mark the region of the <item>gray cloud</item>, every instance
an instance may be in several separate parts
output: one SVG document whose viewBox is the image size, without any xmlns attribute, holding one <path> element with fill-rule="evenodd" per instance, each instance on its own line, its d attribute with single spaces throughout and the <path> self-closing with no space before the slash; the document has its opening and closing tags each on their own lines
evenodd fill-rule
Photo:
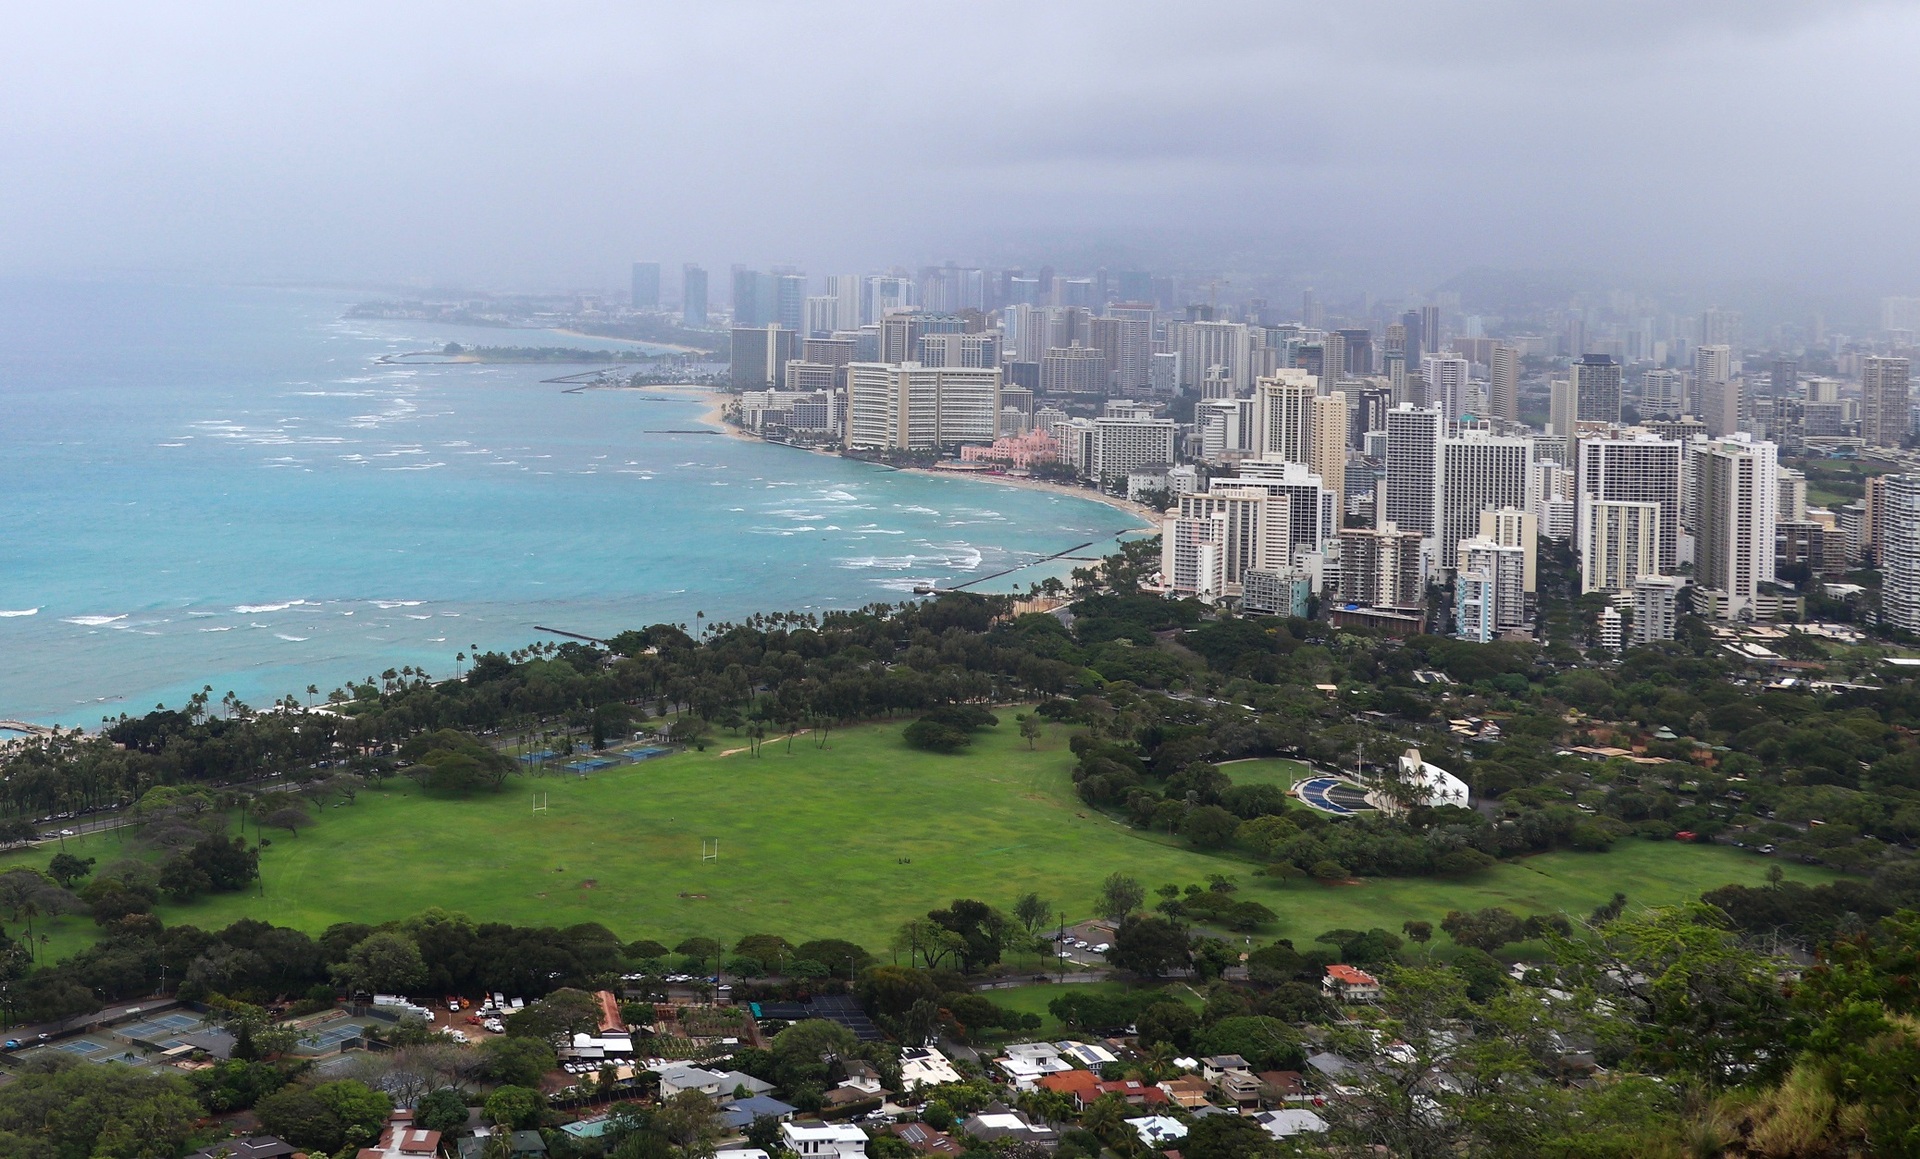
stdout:
<svg viewBox="0 0 1920 1159">
<path fill-rule="evenodd" d="M 1914 222 L 1920 11 L 1892 3 L 1362 3 L 1102 4 L 313 5 L 56 5 L 13 16 L 0 48 L 0 270 L 181 269 L 242 276 L 423 278 L 498 284 L 612 282 L 630 257 L 856 268 L 877 262 L 999 253 L 1056 239 L 1107 239 L 1143 251 L 1292 253 L 1298 260 L 1415 279 L 1470 265 L 1588 266 L 1706 278 L 1750 276 L 1905 289 L 1920 250 Z"/>
</svg>

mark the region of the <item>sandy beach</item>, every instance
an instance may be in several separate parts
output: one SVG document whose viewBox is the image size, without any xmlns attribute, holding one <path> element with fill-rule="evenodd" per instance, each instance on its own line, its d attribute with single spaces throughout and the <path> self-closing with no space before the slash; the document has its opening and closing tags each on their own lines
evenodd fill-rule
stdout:
<svg viewBox="0 0 1920 1159">
<path fill-rule="evenodd" d="M 985 473 L 974 473 L 922 468 L 898 468 L 913 474 L 1047 492 L 1069 497 L 1099 502 L 1129 514 L 1139 521 L 1140 525 L 1132 530 L 1153 534 L 1159 534 L 1162 514 L 1146 506 L 1118 496 L 1104 494 L 1092 489 L 1032 478 Z"/>
<path fill-rule="evenodd" d="M 1162 514 L 1142 504 L 1087 488 L 1032 478 L 977 472 L 964 472 L 927 468 L 908 467 L 895 469 L 919 475 L 1039 491 L 1098 502 L 1127 513 L 1140 522 L 1135 531 L 1152 534 L 1159 533 Z M 700 421 L 737 438 L 755 441 L 763 441 L 756 435 L 724 420 L 725 407 L 732 394 L 695 383 L 665 387 L 649 385 L 648 390 L 675 390 L 708 395 L 709 406 L 700 416 Z"/>
</svg>

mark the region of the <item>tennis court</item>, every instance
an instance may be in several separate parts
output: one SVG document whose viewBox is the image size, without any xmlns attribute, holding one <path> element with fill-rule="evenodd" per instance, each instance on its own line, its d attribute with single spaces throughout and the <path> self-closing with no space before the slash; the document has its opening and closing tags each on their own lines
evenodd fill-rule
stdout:
<svg viewBox="0 0 1920 1159">
<path fill-rule="evenodd" d="M 140 1052 L 125 1043 L 112 1041 L 91 1035 L 86 1035 L 63 1040 L 25 1052 L 20 1057 L 24 1058 L 45 1057 L 55 1052 L 62 1053 L 95 1062 L 121 1061 L 140 1062 Z"/>
<path fill-rule="evenodd" d="M 130 1039 L 146 1042 L 158 1042 L 205 1028 L 206 1024 L 201 1018 L 185 1013 L 169 1013 L 133 1024 L 115 1028 L 115 1033 Z"/>
<path fill-rule="evenodd" d="M 66 1040 L 53 1044 L 52 1049 L 91 1058 L 119 1053 L 124 1048 L 119 1044 L 113 1043 L 90 1037 L 82 1037 Z"/>
<path fill-rule="evenodd" d="M 360 1038 L 364 1032 L 364 1023 L 348 1021 L 333 1023 L 316 1028 L 309 1034 L 298 1041 L 298 1049 L 301 1053 L 312 1054 L 326 1053 L 339 1050 L 346 1043 Z"/>
</svg>

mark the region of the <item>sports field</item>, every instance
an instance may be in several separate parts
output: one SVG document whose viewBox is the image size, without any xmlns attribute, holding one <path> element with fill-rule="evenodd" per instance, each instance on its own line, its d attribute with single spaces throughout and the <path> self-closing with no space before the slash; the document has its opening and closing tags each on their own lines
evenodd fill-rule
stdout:
<svg viewBox="0 0 1920 1159">
<path fill-rule="evenodd" d="M 695 933 L 729 940 L 753 932 L 850 938 L 882 953 L 899 923 L 960 896 L 1004 906 L 1034 889 L 1070 918 L 1089 916 L 1101 879 L 1119 869 L 1148 885 L 1199 882 L 1222 870 L 1236 875 L 1244 894 L 1281 914 L 1280 924 L 1262 934 L 1305 941 L 1333 927 L 1398 926 L 1410 917 L 1437 921 L 1449 909 L 1502 904 L 1523 912 L 1563 909 L 1583 914 L 1620 889 L 1639 904 L 1680 900 L 1729 881 L 1760 883 L 1772 860 L 1727 849 L 1628 840 L 1607 854 L 1554 853 L 1495 868 L 1465 881 L 1389 879 L 1354 885 L 1279 884 L 1242 860 L 1195 853 L 1167 835 L 1142 833 L 1085 808 L 1073 794 L 1066 730 L 1051 726 L 1032 752 L 1005 711 L 1000 725 L 959 756 L 934 755 L 906 748 L 897 723 L 834 732 L 823 750 L 808 736 L 764 744 L 761 756 L 719 753 L 740 743 L 724 737 L 707 753 L 686 753 L 579 777 L 515 778 L 502 794 L 463 799 L 426 798 L 404 779 L 323 814 L 297 837 L 275 830 L 263 858 L 264 891 L 162 906 L 162 920 L 216 928 L 245 915 L 317 933 L 335 921 L 390 921 L 435 905 L 485 919 L 534 924 L 604 923 L 625 938 L 652 937 L 670 944 Z M 56 958 L 91 939 L 90 922 L 63 918 L 49 949 Z M 121 855 L 118 839 L 109 835 L 69 841 L 70 851 L 108 863 Z M 1282 775 L 1291 761 L 1226 766 L 1235 779 Z M 1824 871 L 1783 865 L 1794 878 L 1826 879 Z M 718 860 L 702 861 L 702 839 L 719 839 Z M 51 850 L 6 858 L 44 866 Z M 547 811 L 533 812 L 534 792 L 545 795 Z"/>
</svg>

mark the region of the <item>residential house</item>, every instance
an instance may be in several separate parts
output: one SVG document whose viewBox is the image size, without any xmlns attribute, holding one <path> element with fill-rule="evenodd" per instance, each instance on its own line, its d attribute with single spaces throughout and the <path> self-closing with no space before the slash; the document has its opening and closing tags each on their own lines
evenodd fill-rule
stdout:
<svg viewBox="0 0 1920 1159">
<path fill-rule="evenodd" d="M 1071 1069 L 1071 1064 L 1062 1057 L 1059 1048 L 1050 1043 L 1025 1043 L 1008 1046 L 1001 1057 L 993 1061 L 1016 1089 L 1026 1091 L 1036 1090 L 1038 1080 L 1047 1075 Z"/>
<path fill-rule="evenodd" d="M 785 1146 L 803 1159 L 865 1159 L 867 1136 L 860 1128 L 847 1124 L 805 1123 L 784 1122 L 779 1126 Z"/>
<path fill-rule="evenodd" d="M 438 1153 L 442 1133 L 415 1127 L 411 1110 L 399 1110 L 391 1115 L 377 1144 L 357 1150 L 357 1159 L 430 1159 Z"/>
<path fill-rule="evenodd" d="M 732 1130 L 743 1132 L 762 1116 L 770 1117 L 784 1123 L 791 1120 L 798 1108 L 766 1095 L 756 1095 L 731 1100 L 722 1107 L 718 1114 L 720 1121 Z"/>
<path fill-rule="evenodd" d="M 1126 1124 L 1134 1130 L 1142 1143 L 1151 1148 L 1160 1148 L 1184 1138 L 1187 1134 L 1187 1128 L 1178 1120 L 1165 1116 L 1147 1116 L 1125 1120 Z"/>
<path fill-rule="evenodd" d="M 1306 1060 L 1307 1064 L 1320 1078 L 1331 1081 L 1337 1081 L 1353 1073 L 1358 1068 L 1354 1062 L 1336 1053 L 1322 1051 L 1308 1056 Z"/>
<path fill-rule="evenodd" d="M 1328 1123 L 1313 1111 L 1305 1108 L 1289 1108 L 1256 1113 L 1250 1117 L 1276 1140 L 1306 1133 L 1325 1133 L 1328 1129 Z"/>
<path fill-rule="evenodd" d="M 1172 1102 L 1181 1107 L 1191 1109 L 1209 1105 L 1211 1101 L 1211 1086 L 1204 1079 L 1191 1075 L 1183 1075 L 1178 1078 L 1157 1084 Z"/>
<path fill-rule="evenodd" d="M 992 1103 L 963 1122 L 960 1127 L 965 1133 L 989 1145 L 1004 1137 L 1019 1142 L 1035 1143 L 1050 1151 L 1059 1144 L 1059 1132 L 1050 1125 L 1035 1121 L 1022 1112 L 1010 1109 L 1001 1103 Z"/>
<path fill-rule="evenodd" d="M 961 1077 L 948 1060 L 939 1050 L 931 1047 L 909 1047 L 902 1050 L 900 1056 L 901 1080 L 904 1091 L 911 1092 L 923 1086 L 939 1085 L 961 1081 Z"/>
<path fill-rule="evenodd" d="M 917 1154 L 950 1157 L 961 1155 L 964 1150 L 950 1135 L 940 1132 L 921 1122 L 895 1123 L 888 1128 L 889 1132 L 908 1144 Z"/>
<path fill-rule="evenodd" d="M 1165 1106 L 1171 1101 L 1166 1090 L 1135 1080 L 1119 1080 L 1103 1081 L 1090 1071 L 1075 1069 L 1043 1076 L 1036 1084 L 1038 1088 L 1070 1095 L 1075 1099 L 1077 1107 L 1082 1110 L 1104 1096 L 1114 1094 L 1133 1106 Z"/>
<path fill-rule="evenodd" d="M 1061 1055 L 1069 1061 L 1096 1072 L 1106 1065 L 1117 1062 L 1119 1057 L 1115 1052 L 1103 1046 L 1069 1040 L 1055 1044 Z"/>
<path fill-rule="evenodd" d="M 1241 1106 L 1257 1105 L 1259 1097 L 1259 1081 L 1244 1058 L 1235 1053 L 1210 1057 L 1202 1060 L 1202 1078 L 1216 1087 L 1228 1101 Z"/>
<path fill-rule="evenodd" d="M 750 1097 L 769 1094 L 775 1089 L 775 1085 L 738 1070 L 730 1070 L 722 1073 L 724 1098 Z"/>
<path fill-rule="evenodd" d="M 697 1090 L 719 1102 L 731 1096 L 734 1089 L 726 1074 L 683 1063 L 668 1063 L 657 1069 L 660 1076 L 660 1097 L 662 1102 L 688 1090 Z"/>
<path fill-rule="evenodd" d="M 1326 966 L 1322 986 L 1329 996 L 1347 1002 L 1376 1001 L 1380 994 L 1380 983 L 1374 976 L 1363 970 L 1347 964 L 1337 963 Z"/>
<path fill-rule="evenodd" d="M 1278 1103 L 1291 1099 L 1304 1097 L 1306 1093 L 1304 1077 L 1301 1072 L 1288 1070 L 1260 1072 L 1256 1076 L 1259 1082 L 1261 1099 L 1270 1104 Z"/>
</svg>

